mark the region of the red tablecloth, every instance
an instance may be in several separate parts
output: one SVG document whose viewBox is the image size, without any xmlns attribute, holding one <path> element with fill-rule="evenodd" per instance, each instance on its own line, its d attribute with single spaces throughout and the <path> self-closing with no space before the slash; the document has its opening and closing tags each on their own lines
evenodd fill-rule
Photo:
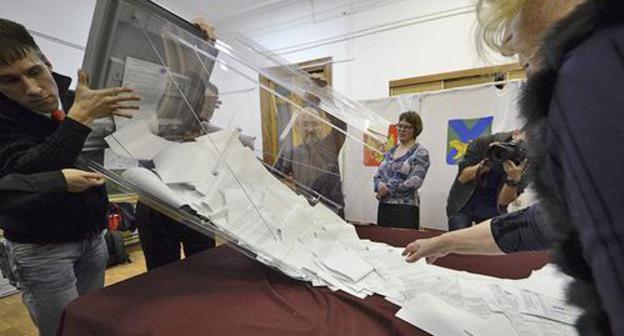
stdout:
<svg viewBox="0 0 624 336">
<path fill-rule="evenodd" d="M 110 336 L 136 336 L 140 335 L 161 336 L 222 335 L 358 335 L 429 335 L 393 316 L 399 308 L 376 295 L 362 300 L 341 292 L 332 292 L 325 288 L 316 288 L 307 283 L 291 279 L 274 270 L 244 256 L 235 250 L 222 246 L 154 270 L 79 298 L 65 309 L 61 336 L 105 335 Z M 518 255 L 493 257 L 448 255 L 437 263 L 452 268 L 509 278 L 520 278 L 528 276 L 531 270 L 540 267 L 548 261 L 548 255 L 544 253 L 527 253 Z M 417 238 L 434 235 L 438 233 L 371 227 L 357 227 L 359 237 L 384 242 L 397 246 L 403 246 Z"/>
</svg>

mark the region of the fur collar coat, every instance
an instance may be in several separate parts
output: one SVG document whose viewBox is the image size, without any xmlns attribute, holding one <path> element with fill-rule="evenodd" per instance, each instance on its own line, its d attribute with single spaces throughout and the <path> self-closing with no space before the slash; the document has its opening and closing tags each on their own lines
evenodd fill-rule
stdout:
<svg viewBox="0 0 624 336">
<path fill-rule="evenodd" d="M 624 97 L 624 87 L 619 85 L 624 82 L 624 58 L 621 53 L 624 49 L 624 0 L 589 0 L 579 6 L 566 18 L 556 24 L 547 36 L 540 52 L 543 67 L 528 79 L 521 101 L 521 113 L 525 123 L 531 149 L 531 169 L 532 181 L 545 212 L 544 225 L 550 225 L 555 233 L 554 259 L 562 271 L 574 277 L 575 281 L 568 289 L 568 301 L 584 310 L 576 325 L 580 335 L 624 335 L 622 316 L 624 297 L 611 298 L 624 288 L 623 278 L 613 279 L 624 267 L 624 256 L 617 252 L 622 250 L 622 229 L 623 219 L 615 216 L 602 215 L 624 204 L 613 204 L 618 198 L 598 197 L 610 193 L 601 191 L 600 187 L 605 185 L 624 190 L 624 184 L 614 182 L 603 184 L 604 177 L 593 169 L 593 162 L 602 158 L 584 149 L 593 147 L 584 145 L 601 137 L 604 128 L 605 142 L 618 139 L 617 133 L 610 134 L 611 126 L 589 118 L 592 113 L 607 112 L 603 117 L 613 124 L 624 126 L 624 100 L 595 85 L 584 85 L 600 74 L 600 80 L 619 87 L 620 97 Z M 614 266 L 602 268 L 596 251 L 607 246 L 606 250 L 619 245 L 615 255 L 603 257 Z M 624 165 L 623 150 L 615 151 L 612 164 Z M 593 134 L 582 134 L 583 120 L 590 120 L 588 127 Z M 578 96 L 611 98 L 603 100 L 591 99 L 579 100 Z M 601 89 L 600 95 L 585 94 Z M 620 140 L 624 138 L 624 133 L 620 133 Z"/>
</svg>

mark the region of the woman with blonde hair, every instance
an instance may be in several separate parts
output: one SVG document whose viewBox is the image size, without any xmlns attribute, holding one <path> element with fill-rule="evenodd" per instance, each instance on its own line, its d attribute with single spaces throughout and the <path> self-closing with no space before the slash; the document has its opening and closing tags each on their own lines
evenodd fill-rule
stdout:
<svg viewBox="0 0 624 336">
<path fill-rule="evenodd" d="M 543 249 L 549 246 L 540 235 L 544 230 L 553 231 L 551 242 L 555 261 L 564 272 L 576 278 L 568 291 L 569 302 L 580 307 L 584 312 L 575 323 L 580 335 L 624 335 L 624 182 L 621 168 L 624 164 L 624 152 L 620 148 L 624 127 L 624 95 L 620 92 L 624 84 L 624 2 L 619 0 L 479 0 L 477 5 L 480 28 L 478 36 L 488 46 L 506 55 L 517 54 L 521 63 L 527 67 L 528 78 L 521 101 L 521 109 L 533 162 L 532 181 L 540 200 L 540 211 L 525 211 L 521 222 L 516 213 L 432 239 L 415 241 L 407 246 L 404 253 L 411 262 L 423 257 L 436 257 L 450 252 L 477 253 L 499 253 L 523 250 L 529 241 L 541 240 Z M 514 216 L 512 223 L 514 230 L 496 228 L 509 223 L 507 216 Z M 510 234 L 515 237 L 510 244 Z"/>
</svg>

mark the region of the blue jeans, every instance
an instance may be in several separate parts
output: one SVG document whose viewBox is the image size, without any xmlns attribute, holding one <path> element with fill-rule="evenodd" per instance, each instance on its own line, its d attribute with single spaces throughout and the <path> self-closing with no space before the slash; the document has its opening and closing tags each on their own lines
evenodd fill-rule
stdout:
<svg viewBox="0 0 624 336">
<path fill-rule="evenodd" d="M 473 222 L 473 220 L 471 216 L 470 215 L 459 212 L 449 218 L 448 219 L 448 227 L 449 231 L 459 230 L 465 228 L 472 226 Z"/>
<path fill-rule="evenodd" d="M 79 296 L 103 287 L 104 283 L 104 274 L 108 257 L 107 247 L 102 234 L 92 238 L 76 242 L 66 243 L 32 244 L 18 243 L 7 241 L 7 251 L 17 280 L 16 287 L 22 290 L 22 299 L 29 311 L 31 318 L 38 328 L 40 336 L 56 336 L 61 316 L 67 304 Z"/>
<path fill-rule="evenodd" d="M 483 218 L 482 217 L 478 217 L 468 214 L 462 212 L 458 212 L 458 213 L 448 218 L 448 223 L 449 231 L 459 230 L 465 228 L 470 227 L 474 224 L 478 224 L 486 220 L 494 217 L 495 215 Z"/>
</svg>

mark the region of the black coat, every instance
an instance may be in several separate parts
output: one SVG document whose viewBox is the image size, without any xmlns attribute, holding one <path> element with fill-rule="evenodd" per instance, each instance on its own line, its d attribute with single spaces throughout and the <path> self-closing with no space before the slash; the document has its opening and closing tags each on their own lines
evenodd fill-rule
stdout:
<svg viewBox="0 0 624 336">
<path fill-rule="evenodd" d="M 555 260 L 564 272 L 576 278 L 568 293 L 569 300 L 583 309 L 584 313 L 576 323 L 580 335 L 624 335 L 624 151 L 621 147 L 624 133 L 624 0 L 588 0 L 562 21 L 549 33 L 540 52 L 543 59 L 542 68 L 529 79 L 521 101 L 523 117 L 528 125 L 528 139 L 532 148 L 533 172 L 534 184 L 546 216 L 546 223 L 552 225 L 556 235 Z"/>
<path fill-rule="evenodd" d="M 462 184 L 458 179 L 462 171 L 467 167 L 476 165 L 486 158 L 486 154 L 490 145 L 494 142 L 506 142 L 512 140 L 512 132 L 501 132 L 490 135 L 481 136 L 473 140 L 469 145 L 464 156 L 458 163 L 458 172 L 448 195 L 446 209 L 447 217 L 449 218 L 458 213 L 469 201 L 477 188 L 477 179 Z M 497 196 L 500 192 L 507 177 L 504 173 L 498 181 L 497 190 Z M 522 193 L 525 187 L 524 178 L 518 189 L 518 194 Z"/>
<path fill-rule="evenodd" d="M 25 175 L 23 174 L 10 174 L 0 179 L 0 213 L 4 214 L 24 212 L 32 211 L 36 211 L 38 202 L 42 201 L 49 197 L 57 197 L 67 192 L 67 186 L 63 174 L 59 171 L 54 171 L 50 172 Z"/>
<path fill-rule="evenodd" d="M 51 119 L 29 110 L 0 94 L 0 177 L 10 174 L 28 174 L 55 171 L 65 168 L 75 167 L 76 161 L 91 129 L 69 118 L 59 124 Z M 33 202 L 27 198 L 22 204 L 13 204 L 18 208 L 30 207 L 32 211 L 5 211 L 0 216 L 0 226 L 9 240 L 22 243 L 54 243 L 76 241 L 98 234 L 105 227 L 108 201 L 104 187 L 95 187 L 81 193 L 62 193 Z M 54 78 L 57 83 L 65 110 L 69 110 L 73 96 L 68 89 L 70 79 L 56 74 Z"/>
</svg>

